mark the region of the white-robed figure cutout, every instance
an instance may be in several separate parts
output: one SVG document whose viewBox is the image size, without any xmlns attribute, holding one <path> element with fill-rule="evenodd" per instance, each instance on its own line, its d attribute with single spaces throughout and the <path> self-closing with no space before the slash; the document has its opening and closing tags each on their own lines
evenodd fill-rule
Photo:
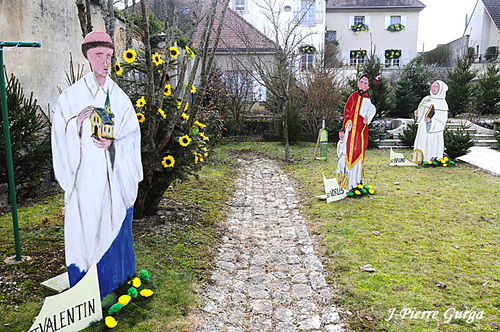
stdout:
<svg viewBox="0 0 500 332">
<path fill-rule="evenodd" d="M 136 113 L 128 96 L 107 76 L 114 48 L 111 40 L 105 32 L 95 31 L 88 34 L 82 45 L 83 53 L 91 64 L 92 71 L 62 93 L 57 105 L 52 124 L 52 143 L 54 172 L 59 183 L 65 192 L 65 224 L 64 228 L 66 261 L 71 287 L 75 285 L 88 270 L 93 262 L 97 262 L 101 298 L 106 295 L 135 274 L 135 259 L 132 240 L 132 208 L 137 194 L 138 184 L 142 179 L 140 131 Z M 98 109 L 104 112 L 100 116 L 112 118 L 110 134 L 105 137 L 99 136 L 96 122 L 90 120 Z"/>
<path fill-rule="evenodd" d="M 416 120 L 418 124 L 418 128 L 414 145 L 414 154 L 419 150 L 422 152 L 423 162 L 428 162 L 435 158 L 439 160 L 444 157 L 444 131 L 448 116 L 448 105 L 445 99 L 448 86 L 443 82 L 439 80 L 431 84 L 430 95 L 422 99 L 415 113 Z"/>
</svg>

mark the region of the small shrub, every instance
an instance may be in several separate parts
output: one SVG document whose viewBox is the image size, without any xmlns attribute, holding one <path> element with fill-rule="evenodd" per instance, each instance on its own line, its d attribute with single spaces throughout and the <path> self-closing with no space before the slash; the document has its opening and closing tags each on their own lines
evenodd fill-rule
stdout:
<svg viewBox="0 0 500 332">
<path fill-rule="evenodd" d="M 485 59 L 488 61 L 495 61 L 497 58 L 499 54 L 499 48 L 495 46 L 491 46 L 487 48 L 485 54 Z"/>
<path fill-rule="evenodd" d="M 444 144 L 445 146 L 444 151 L 450 159 L 455 159 L 468 153 L 470 148 L 475 145 L 472 134 L 468 130 L 472 125 L 463 125 L 456 130 L 451 130 L 448 128 L 445 129 L 444 134 Z"/>
<path fill-rule="evenodd" d="M 292 104 L 287 111 L 288 134 L 289 142 L 294 143 L 298 141 L 302 130 L 302 122 L 301 115 L 300 111 L 297 106 Z M 281 116 L 278 121 L 278 134 L 284 142 L 283 127 L 283 119 Z"/>
<path fill-rule="evenodd" d="M 418 128 L 418 123 L 412 122 L 414 123 L 408 123 L 407 128 L 403 130 L 403 133 L 398 135 L 398 137 L 405 146 L 413 147 L 414 145 L 415 140 Z"/>
</svg>

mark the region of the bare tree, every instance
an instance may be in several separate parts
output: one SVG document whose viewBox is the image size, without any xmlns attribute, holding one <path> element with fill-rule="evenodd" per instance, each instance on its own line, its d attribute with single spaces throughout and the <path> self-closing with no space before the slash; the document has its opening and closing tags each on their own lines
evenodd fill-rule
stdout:
<svg viewBox="0 0 500 332">
<path fill-rule="evenodd" d="M 85 38 L 87 34 L 91 32 L 93 30 L 91 13 L 91 9 L 90 0 L 77 0 L 76 5 L 78 10 L 78 14 L 81 28 L 83 37 Z"/>
<path fill-rule="evenodd" d="M 244 54 L 240 51 L 232 50 L 241 66 L 247 70 L 262 85 L 270 92 L 280 106 L 283 123 L 283 132 L 285 144 L 285 160 L 290 162 L 287 111 L 290 106 L 292 88 L 295 83 L 300 69 L 297 63 L 298 59 L 298 48 L 311 34 L 300 25 L 307 10 L 298 12 L 289 20 L 283 18 L 281 9 L 283 5 L 280 0 L 262 0 L 258 6 L 267 23 L 265 33 L 272 41 L 271 46 L 263 41 L 251 39 L 241 26 L 231 27 L 235 32 L 240 40 L 247 46 Z M 269 52 L 263 52 L 263 48 L 271 51 L 274 57 L 274 61 L 269 61 Z M 225 45 L 230 49 L 230 45 Z"/>
</svg>

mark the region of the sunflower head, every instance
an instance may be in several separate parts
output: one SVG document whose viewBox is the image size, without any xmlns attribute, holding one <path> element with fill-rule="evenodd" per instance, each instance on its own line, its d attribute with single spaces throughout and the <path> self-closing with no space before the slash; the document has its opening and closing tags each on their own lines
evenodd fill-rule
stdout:
<svg viewBox="0 0 500 332">
<path fill-rule="evenodd" d="M 187 121 L 189 119 L 189 115 L 187 115 L 187 114 L 183 112 L 181 115 L 184 120 Z"/>
<path fill-rule="evenodd" d="M 123 69 L 121 67 L 120 63 L 116 62 L 115 65 L 115 70 L 117 75 L 119 76 L 123 73 Z"/>
<path fill-rule="evenodd" d="M 136 105 L 136 107 L 144 107 L 146 104 L 145 98 L 143 95 L 141 98 L 137 100 Z"/>
<path fill-rule="evenodd" d="M 162 165 L 166 168 L 173 167 L 175 163 L 175 160 L 173 156 L 169 155 L 165 157 L 164 157 L 162 161 Z"/>
<path fill-rule="evenodd" d="M 166 84 L 164 90 L 164 94 L 165 96 L 169 96 L 171 93 L 171 86 L 170 84 Z"/>
<path fill-rule="evenodd" d="M 159 108 L 157 113 L 161 116 L 162 116 L 163 119 L 166 119 L 166 115 L 164 111 L 160 108 Z"/>
<path fill-rule="evenodd" d="M 138 113 L 136 114 L 138 119 L 139 123 L 141 123 L 145 121 L 145 117 L 144 114 L 140 113 Z"/>
<path fill-rule="evenodd" d="M 187 59 L 191 59 L 195 57 L 195 55 L 193 51 L 187 46 L 185 47 L 186 51 L 186 56 L 189 58 Z"/>
<path fill-rule="evenodd" d="M 152 57 L 152 60 L 155 64 L 157 66 L 162 62 L 164 61 L 161 59 L 161 55 L 156 52 Z"/>
<path fill-rule="evenodd" d="M 186 147 L 190 144 L 191 140 L 191 138 L 187 135 L 185 135 L 179 138 L 179 142 L 181 146 Z"/>
<path fill-rule="evenodd" d="M 190 91 L 192 93 L 196 93 L 196 88 L 193 84 Z"/>
<path fill-rule="evenodd" d="M 134 62 L 137 55 L 137 53 L 133 50 L 130 47 L 128 50 L 124 51 L 123 56 L 124 60 L 128 63 L 130 63 Z"/>
<path fill-rule="evenodd" d="M 174 46 L 172 46 L 171 48 L 170 46 L 169 52 L 170 50 L 170 55 L 175 59 L 177 58 L 179 54 L 179 50 Z"/>
</svg>

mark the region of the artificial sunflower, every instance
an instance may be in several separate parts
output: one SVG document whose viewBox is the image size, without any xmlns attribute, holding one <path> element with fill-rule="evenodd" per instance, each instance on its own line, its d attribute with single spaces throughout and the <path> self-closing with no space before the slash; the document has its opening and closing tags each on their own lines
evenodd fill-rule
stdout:
<svg viewBox="0 0 500 332">
<path fill-rule="evenodd" d="M 193 84 L 190 91 L 192 93 L 196 93 L 196 88 Z"/>
<path fill-rule="evenodd" d="M 186 147 L 190 144 L 191 140 L 191 139 L 187 134 L 179 138 L 179 143 L 181 146 Z"/>
<path fill-rule="evenodd" d="M 166 115 L 164 111 L 160 108 L 159 108 L 157 113 L 163 117 L 163 119 L 166 119 Z"/>
<path fill-rule="evenodd" d="M 189 114 L 188 116 L 187 114 L 183 112 L 181 115 L 181 116 L 186 122 L 189 118 Z"/>
<path fill-rule="evenodd" d="M 185 46 L 186 52 L 186 57 L 188 57 L 188 59 L 191 59 L 195 57 L 195 55 L 193 51 L 187 46 Z"/>
<path fill-rule="evenodd" d="M 207 126 L 197 121 L 195 121 L 194 124 L 198 125 L 200 128 L 201 129 L 205 128 Z"/>
<path fill-rule="evenodd" d="M 145 98 L 143 95 L 138 101 L 137 99 L 136 106 L 137 107 L 144 107 L 146 104 Z"/>
<path fill-rule="evenodd" d="M 205 136 L 203 132 L 200 132 L 199 134 L 202 138 L 204 141 L 208 141 L 209 139 L 209 138 Z"/>
<path fill-rule="evenodd" d="M 117 326 L 118 322 L 117 321 L 114 317 L 110 316 L 107 316 L 105 319 L 105 325 L 109 328 L 111 329 Z"/>
<path fill-rule="evenodd" d="M 168 156 L 163 158 L 162 164 L 165 168 L 172 167 L 174 166 L 175 162 L 175 160 L 173 156 L 169 155 Z"/>
<path fill-rule="evenodd" d="M 197 164 L 199 159 L 198 156 L 197 152 L 193 152 L 193 153 L 195 157 L 194 161 L 195 163 L 196 164 Z"/>
<path fill-rule="evenodd" d="M 177 104 L 177 109 L 179 109 L 181 107 L 182 103 L 182 101 L 178 101 Z M 189 103 L 187 101 L 184 109 L 185 112 L 188 108 Z"/>
<path fill-rule="evenodd" d="M 121 67 L 120 63 L 116 62 L 115 65 L 115 70 L 117 75 L 119 76 L 123 73 L 123 69 Z"/>
<path fill-rule="evenodd" d="M 145 121 L 145 117 L 142 113 L 138 113 L 135 115 L 137 115 L 139 123 L 141 123 Z"/>
<path fill-rule="evenodd" d="M 171 93 L 171 86 L 170 84 L 166 84 L 164 88 L 164 94 L 165 96 L 169 96 Z"/>
<path fill-rule="evenodd" d="M 155 64 L 157 66 L 163 62 L 162 58 L 161 60 L 161 55 L 157 52 L 152 56 L 152 60 Z"/>
<path fill-rule="evenodd" d="M 124 51 L 123 56 L 124 60 L 128 63 L 132 63 L 134 62 L 137 55 L 137 53 L 133 50 L 130 47 L 128 50 Z"/>
<path fill-rule="evenodd" d="M 174 46 L 172 46 L 171 48 L 170 46 L 169 52 L 170 50 L 170 55 L 175 59 L 177 58 L 180 53 L 178 49 Z"/>
</svg>

